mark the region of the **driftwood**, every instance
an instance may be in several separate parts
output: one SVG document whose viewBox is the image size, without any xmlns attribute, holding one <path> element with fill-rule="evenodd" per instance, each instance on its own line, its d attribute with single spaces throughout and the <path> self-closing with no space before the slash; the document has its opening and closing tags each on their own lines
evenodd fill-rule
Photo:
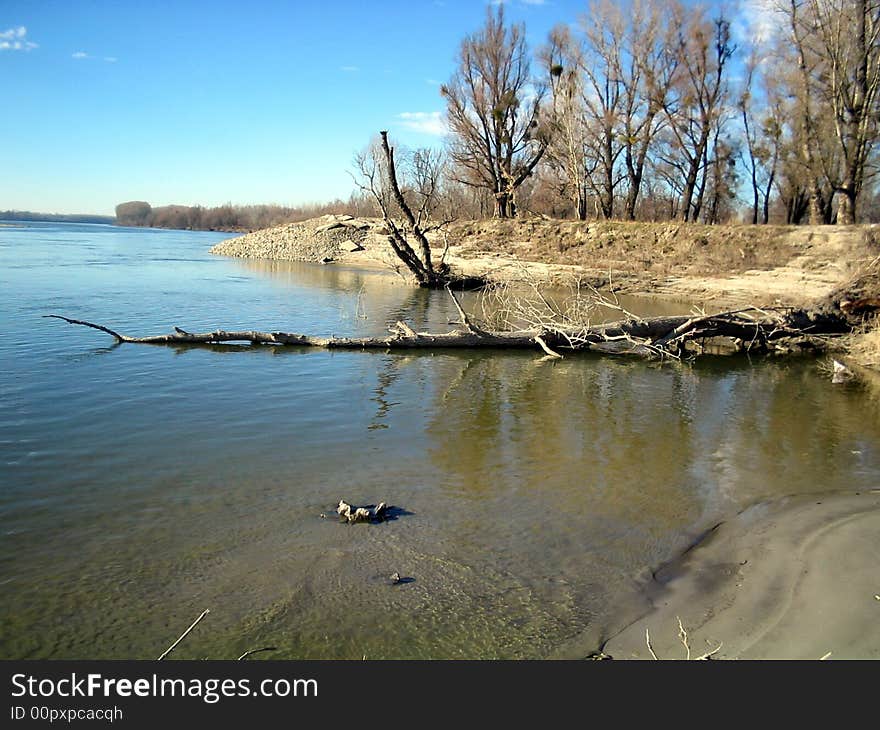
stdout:
<svg viewBox="0 0 880 730">
<path fill-rule="evenodd" d="M 381 502 L 374 507 L 354 507 L 341 499 L 336 510 L 338 514 L 350 524 L 358 522 L 381 522 L 386 518 L 388 511 L 388 507 L 385 502 Z"/>
<path fill-rule="evenodd" d="M 404 322 L 396 322 L 387 335 L 368 337 L 320 337 L 289 332 L 231 331 L 220 329 L 203 333 L 194 333 L 175 327 L 173 333 L 143 337 L 133 337 L 119 333 L 105 326 L 54 314 L 45 316 L 96 329 L 110 335 L 119 343 L 166 345 L 199 345 L 238 342 L 253 345 L 276 345 L 333 349 L 366 350 L 465 348 L 538 349 L 553 358 L 561 357 L 561 351 L 589 351 L 610 354 L 624 354 L 648 357 L 678 357 L 690 353 L 716 352 L 712 345 L 722 344 L 720 352 L 784 352 L 827 349 L 828 337 L 847 332 L 851 329 L 842 318 L 783 307 L 763 308 L 749 307 L 710 315 L 692 316 L 669 316 L 644 319 L 630 318 L 613 322 L 570 328 L 547 325 L 516 331 L 493 331 L 483 329 L 472 323 L 453 295 L 461 320 L 461 328 L 445 333 L 417 332 Z"/>
</svg>

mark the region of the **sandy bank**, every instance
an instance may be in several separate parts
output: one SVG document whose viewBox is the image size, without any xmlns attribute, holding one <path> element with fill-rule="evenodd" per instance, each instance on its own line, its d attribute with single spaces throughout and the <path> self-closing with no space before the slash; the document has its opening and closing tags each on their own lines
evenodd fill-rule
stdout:
<svg viewBox="0 0 880 730">
<path fill-rule="evenodd" d="M 880 489 L 867 493 L 793 498 L 755 505 L 714 530 L 682 558 L 658 570 L 645 589 L 654 609 L 605 643 L 604 652 L 616 659 L 652 659 L 645 640 L 648 629 L 655 654 L 662 659 L 685 659 L 686 650 L 679 636 L 679 617 L 686 632 L 692 658 L 721 647 L 712 659 L 821 659 L 876 659 L 880 656 Z"/>
<path fill-rule="evenodd" d="M 512 220 L 459 221 L 432 236 L 435 260 L 446 250 L 446 261 L 464 275 L 561 283 L 580 276 L 611 285 L 620 292 L 647 293 L 688 301 L 715 310 L 743 303 L 764 305 L 781 304 L 802 306 L 827 297 L 880 251 L 875 240 L 880 234 L 875 226 L 707 226 L 696 224 L 557 221 L 535 218 Z M 401 269 L 387 241 L 387 233 L 380 219 L 325 216 L 312 220 L 259 231 L 222 242 L 212 249 L 213 253 L 241 257 L 324 262 Z"/>
</svg>

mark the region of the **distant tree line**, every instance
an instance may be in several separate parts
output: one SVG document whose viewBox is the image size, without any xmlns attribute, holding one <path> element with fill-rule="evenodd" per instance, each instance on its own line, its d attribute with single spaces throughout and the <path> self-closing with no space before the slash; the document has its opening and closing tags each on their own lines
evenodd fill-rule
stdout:
<svg viewBox="0 0 880 730">
<path fill-rule="evenodd" d="M 0 220 L 9 221 L 34 221 L 79 223 L 102 224 L 111 224 L 115 222 L 115 218 L 111 216 L 105 216 L 89 214 L 53 214 L 25 211 L 5 210 L 7 211 L 0 211 Z"/>
<path fill-rule="evenodd" d="M 153 207 L 146 201 L 127 201 L 116 206 L 116 225 L 194 230 L 251 231 L 329 214 L 365 215 L 369 212 L 360 196 L 352 196 L 349 201 L 336 200 L 331 202 L 290 207 L 275 205 L 234 205 L 230 203 L 215 207 L 173 205 Z"/>
<path fill-rule="evenodd" d="M 680 0 L 593 0 L 577 24 L 559 24 L 534 54 L 527 49 L 524 26 L 506 23 L 504 4 L 488 9 L 484 27 L 461 42 L 456 71 L 442 89 L 449 133 L 435 197 L 440 217 L 512 217 L 523 209 L 556 217 L 640 220 L 674 219 L 709 223 L 742 220 L 758 223 L 845 223 L 880 220 L 880 207 L 875 187 L 880 110 L 880 0 L 779 0 L 765 6 L 772 33 L 737 45 L 724 9 L 695 6 Z M 422 150 L 409 159 L 425 158 Z"/>
</svg>

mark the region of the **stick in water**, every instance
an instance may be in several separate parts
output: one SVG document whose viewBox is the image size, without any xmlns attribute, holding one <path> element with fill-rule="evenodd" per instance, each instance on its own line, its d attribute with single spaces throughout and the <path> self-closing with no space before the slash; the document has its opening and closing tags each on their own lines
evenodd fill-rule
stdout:
<svg viewBox="0 0 880 730">
<path fill-rule="evenodd" d="M 206 609 L 180 636 L 162 655 L 158 657 L 158 660 L 162 660 L 180 643 L 201 620 L 209 613 L 209 609 Z"/>
</svg>

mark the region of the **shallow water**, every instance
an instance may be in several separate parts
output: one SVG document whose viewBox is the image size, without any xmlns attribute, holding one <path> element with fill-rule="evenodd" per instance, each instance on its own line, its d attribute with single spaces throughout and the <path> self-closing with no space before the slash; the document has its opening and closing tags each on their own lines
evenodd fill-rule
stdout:
<svg viewBox="0 0 880 730">
<path fill-rule="evenodd" d="M 232 658 L 257 646 L 278 646 L 270 658 L 527 658 L 578 654 L 619 619 L 620 602 L 647 568 L 672 558 L 718 521 L 759 500 L 792 493 L 869 488 L 880 485 L 880 427 L 875 406 L 855 387 L 832 387 L 813 361 L 707 360 L 688 367 L 584 355 L 543 363 L 537 353 L 485 352 L 402 353 L 313 351 L 277 348 L 115 346 L 103 333 L 40 317 L 48 312 L 94 321 L 132 335 L 226 327 L 342 335 L 379 333 L 398 318 L 443 331 L 456 314 L 445 294 L 410 289 L 393 275 L 305 264 L 225 259 L 206 252 L 223 234 L 38 223 L 0 229 L 0 461 L 4 470 L 0 495 L 0 658 L 152 658 L 161 653 L 206 607 L 212 612 L 173 654 L 180 658 Z M 397 519 L 382 524 L 346 526 L 331 518 L 339 498 L 361 505 L 384 500 L 404 510 Z M 387 579 L 394 571 L 412 580 L 395 586 Z M 657 303 L 628 303 L 651 315 Z"/>
</svg>

